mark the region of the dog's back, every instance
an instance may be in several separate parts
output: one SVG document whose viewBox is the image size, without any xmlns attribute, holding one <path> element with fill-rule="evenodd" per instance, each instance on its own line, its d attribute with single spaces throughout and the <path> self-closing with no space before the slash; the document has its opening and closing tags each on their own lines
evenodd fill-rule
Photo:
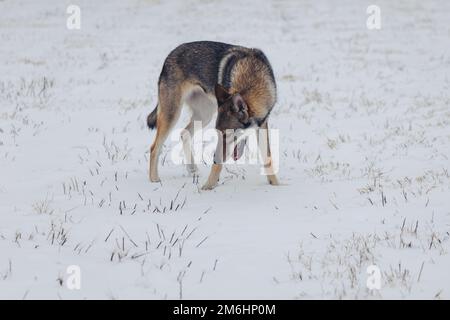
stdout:
<svg viewBox="0 0 450 320">
<path fill-rule="evenodd" d="M 267 74 L 275 84 L 275 81 L 272 69 L 267 58 L 261 50 L 257 49 L 251 49 L 240 46 L 218 42 L 208 41 L 197 41 L 183 44 L 174 49 L 165 60 L 162 71 L 160 75 L 159 82 L 166 81 L 170 83 L 176 81 L 190 81 L 195 82 L 203 88 L 208 93 L 213 93 L 215 84 L 219 83 L 227 87 L 231 87 L 232 70 L 241 59 L 248 59 L 256 65 L 253 66 L 248 65 L 249 68 L 256 67 L 252 70 L 248 70 L 249 73 L 254 73 L 261 69 L 260 66 L 265 66 Z"/>
<path fill-rule="evenodd" d="M 174 49 L 167 57 L 164 63 L 162 71 L 160 75 L 159 82 L 164 81 L 170 84 L 174 84 L 180 81 L 188 81 L 197 82 L 207 93 L 212 93 L 217 82 L 217 78 L 220 62 L 228 50 L 238 47 L 232 45 L 218 42 L 206 41 L 200 41 L 183 44 Z"/>
<path fill-rule="evenodd" d="M 260 49 L 252 49 L 230 44 L 210 41 L 197 41 L 183 44 L 174 49 L 165 60 L 159 79 L 159 83 L 171 88 L 187 83 L 201 87 L 206 94 L 214 95 L 214 87 L 218 83 L 228 88 L 232 91 L 242 92 L 251 107 L 251 113 L 257 115 L 264 116 L 266 112 L 270 111 L 276 100 L 276 85 L 272 68 L 265 54 Z"/>
</svg>

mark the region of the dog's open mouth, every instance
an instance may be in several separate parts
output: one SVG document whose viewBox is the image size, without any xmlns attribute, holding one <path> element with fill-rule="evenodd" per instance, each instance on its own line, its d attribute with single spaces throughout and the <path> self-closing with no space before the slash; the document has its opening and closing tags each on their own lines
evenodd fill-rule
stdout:
<svg viewBox="0 0 450 320">
<path fill-rule="evenodd" d="M 235 145 L 233 152 L 233 157 L 234 161 L 236 161 L 241 158 L 242 154 L 244 153 L 244 149 L 247 141 L 247 138 L 243 138 L 245 139 L 242 139 L 238 142 Z"/>
</svg>

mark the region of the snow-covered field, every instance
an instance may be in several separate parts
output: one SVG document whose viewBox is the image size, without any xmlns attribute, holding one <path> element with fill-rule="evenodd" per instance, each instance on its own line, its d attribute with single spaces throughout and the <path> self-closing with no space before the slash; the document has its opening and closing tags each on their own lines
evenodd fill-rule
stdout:
<svg viewBox="0 0 450 320">
<path fill-rule="evenodd" d="M 112 299 L 226 299 L 230 298 L 283 299 L 313 298 L 376 299 L 405 298 L 450 299 L 450 1 L 377 1 L 381 11 L 381 30 L 366 29 L 368 1 L 203 1 L 96 1 L 0 0 L 0 298 L 15 299 Z M 177 44 L 197 40 L 217 40 L 263 49 L 273 64 L 280 95 L 269 125 L 280 132 L 280 187 L 269 186 L 257 166 L 230 165 L 223 174 L 220 186 L 212 191 L 199 190 L 210 169 L 201 165 L 198 182 L 170 160 L 170 152 L 175 143 L 168 140 L 161 157 L 160 173 L 162 185 L 148 182 L 148 150 L 155 133 L 148 130 L 144 120 L 156 103 L 157 79 L 165 57 Z M 66 7 L 73 3 L 81 7 L 81 30 L 66 29 Z M 67 266 L 78 265 L 81 271 L 81 290 L 68 290 Z M 369 290 L 366 284 L 369 265 L 376 265 L 381 273 L 381 290 Z M 185 114 L 178 127 L 183 127 L 187 119 Z"/>
</svg>

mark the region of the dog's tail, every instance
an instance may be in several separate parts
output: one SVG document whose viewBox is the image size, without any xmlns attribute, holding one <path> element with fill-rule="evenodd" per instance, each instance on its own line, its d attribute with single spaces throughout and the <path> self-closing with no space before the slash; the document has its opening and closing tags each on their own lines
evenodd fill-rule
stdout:
<svg viewBox="0 0 450 320">
<path fill-rule="evenodd" d="M 152 129 L 156 128 L 157 124 L 157 112 L 158 106 L 156 106 L 154 110 L 148 115 L 147 120 L 147 124 L 150 129 Z"/>
</svg>

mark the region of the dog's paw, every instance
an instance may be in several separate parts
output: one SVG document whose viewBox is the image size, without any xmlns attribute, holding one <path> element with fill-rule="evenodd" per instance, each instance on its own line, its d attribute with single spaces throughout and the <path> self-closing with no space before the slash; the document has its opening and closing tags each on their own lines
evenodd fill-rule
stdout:
<svg viewBox="0 0 450 320">
<path fill-rule="evenodd" d="M 217 182 L 216 184 L 212 184 L 207 182 L 207 183 L 204 184 L 201 189 L 204 190 L 210 190 L 214 189 L 217 185 Z"/>
<path fill-rule="evenodd" d="M 158 176 L 154 177 L 150 176 L 149 178 L 150 182 L 154 183 L 158 183 L 161 182 L 160 178 Z"/>
<path fill-rule="evenodd" d="M 276 186 L 280 185 L 278 178 L 274 175 L 268 175 L 267 178 L 270 185 Z"/>
</svg>

